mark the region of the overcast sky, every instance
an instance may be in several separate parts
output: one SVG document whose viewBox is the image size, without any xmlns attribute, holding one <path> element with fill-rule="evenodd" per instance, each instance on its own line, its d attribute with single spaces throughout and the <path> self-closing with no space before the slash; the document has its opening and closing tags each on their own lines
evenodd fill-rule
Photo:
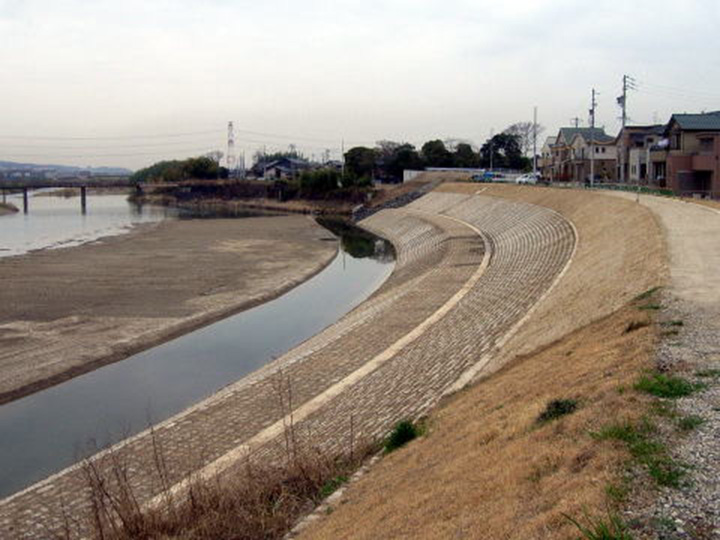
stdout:
<svg viewBox="0 0 720 540">
<path fill-rule="evenodd" d="M 591 88 L 599 90 L 597 120 L 613 135 L 618 129 L 616 97 L 620 94 L 623 73 L 635 77 L 639 89 L 629 96 L 629 114 L 634 123 L 666 122 L 672 112 L 720 109 L 720 74 L 718 67 L 720 0 L 605 0 L 593 2 L 570 0 L 366 0 L 360 1 L 122 0 L 0 0 L 0 160 L 140 167 L 162 158 L 182 157 L 225 147 L 227 121 L 235 121 L 237 150 L 250 154 L 264 143 L 270 152 L 294 142 L 301 151 L 319 154 L 325 147 L 338 151 L 342 137 L 348 146 L 388 139 L 420 143 L 432 138 L 463 138 L 478 143 L 516 121 L 531 120 L 533 106 L 538 105 L 539 121 L 551 134 L 577 116 L 587 123 Z"/>
</svg>

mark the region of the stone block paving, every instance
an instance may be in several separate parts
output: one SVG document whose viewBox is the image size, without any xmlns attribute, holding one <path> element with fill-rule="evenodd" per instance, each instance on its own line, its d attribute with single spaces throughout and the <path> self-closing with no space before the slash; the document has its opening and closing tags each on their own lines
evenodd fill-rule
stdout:
<svg viewBox="0 0 720 540">
<path fill-rule="evenodd" d="M 486 197 L 430 193 L 404 209 L 383 210 L 362 222 L 363 226 L 391 240 L 398 250 L 394 274 L 365 302 L 329 328 L 253 374 L 155 428 L 154 439 L 165 451 L 171 484 L 178 481 L 189 471 L 204 466 L 243 444 L 254 435 L 282 419 L 284 410 L 279 385 L 280 378 L 291 387 L 293 408 L 301 406 L 357 370 L 430 317 L 468 282 L 488 255 L 490 263 L 479 280 L 448 314 L 428 328 L 426 332 L 383 364 L 333 398 L 297 426 L 301 432 L 312 433 L 314 446 L 333 451 L 347 447 L 351 418 L 356 439 L 384 436 L 399 419 L 422 416 L 438 401 L 446 390 L 485 353 L 491 352 L 501 338 L 547 290 L 570 258 L 575 240 L 572 228 L 560 215 L 541 207 Z M 76 518 L 87 512 L 88 502 L 83 474 L 75 467 L 0 503 L 0 538 L 39 538 L 61 525 L 62 511 Z M 135 491 L 144 502 L 160 492 L 162 485 L 153 467 L 153 437 L 144 432 L 120 445 L 115 452 L 131 467 Z M 252 450 L 255 457 L 278 457 L 281 446 L 277 440 Z M 465 223 L 481 229 L 484 239 Z"/>
</svg>

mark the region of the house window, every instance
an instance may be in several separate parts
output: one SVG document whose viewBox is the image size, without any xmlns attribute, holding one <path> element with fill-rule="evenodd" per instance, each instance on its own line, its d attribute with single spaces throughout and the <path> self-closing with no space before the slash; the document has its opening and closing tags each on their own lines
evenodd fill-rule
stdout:
<svg viewBox="0 0 720 540">
<path fill-rule="evenodd" d="M 713 150 L 713 146 L 714 140 L 712 137 L 704 137 L 699 139 L 699 145 L 700 151 L 705 152 L 709 152 Z"/>
<path fill-rule="evenodd" d="M 671 135 L 671 149 L 676 150 L 682 149 L 681 148 L 681 133 L 678 132 Z"/>
</svg>

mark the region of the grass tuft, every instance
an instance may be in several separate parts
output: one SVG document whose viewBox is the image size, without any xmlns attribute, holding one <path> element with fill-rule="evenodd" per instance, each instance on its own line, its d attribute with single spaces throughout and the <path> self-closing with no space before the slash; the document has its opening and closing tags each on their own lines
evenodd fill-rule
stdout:
<svg viewBox="0 0 720 540">
<path fill-rule="evenodd" d="M 704 370 L 696 371 L 695 375 L 698 377 L 705 378 L 720 378 L 720 369 L 708 369 Z"/>
<path fill-rule="evenodd" d="M 676 461 L 668 454 L 666 446 L 652 437 L 656 430 L 655 426 L 645 418 L 644 421 L 638 425 L 628 422 L 616 423 L 605 426 L 600 431 L 590 434 L 598 440 L 617 440 L 625 443 L 634 460 L 646 468 L 649 474 L 659 486 L 679 488 L 686 473 L 686 467 Z"/>
<path fill-rule="evenodd" d="M 556 399 L 558 400 L 553 400 L 548 403 L 545 409 L 538 417 L 536 421 L 537 423 L 542 424 L 572 413 L 576 411 L 578 404 L 576 400 L 570 399 Z"/>
<path fill-rule="evenodd" d="M 661 286 L 656 286 L 642 293 L 635 297 L 634 301 L 642 301 L 648 299 L 654 295 L 656 293 L 661 290 Z"/>
<path fill-rule="evenodd" d="M 642 377 L 634 386 L 635 389 L 658 397 L 674 399 L 690 395 L 694 392 L 703 388 L 703 385 L 698 384 L 694 384 L 683 378 L 678 376 L 667 375 L 660 373 L 652 373 Z"/>
<path fill-rule="evenodd" d="M 679 418 L 677 424 L 678 428 L 683 431 L 691 431 L 695 429 L 701 425 L 705 423 L 705 419 L 699 416 L 695 415 L 690 415 Z"/>
<path fill-rule="evenodd" d="M 398 423 L 390 434 L 385 442 L 384 447 L 385 452 L 389 453 L 403 446 L 416 438 L 420 435 L 420 431 L 418 427 L 410 421 L 405 420 Z"/>
<path fill-rule="evenodd" d="M 615 514 L 608 512 L 607 518 L 592 518 L 585 510 L 583 519 L 583 523 L 566 514 L 562 515 L 577 527 L 581 534 L 581 538 L 589 540 L 633 540 L 633 538 L 624 522 Z"/>
<path fill-rule="evenodd" d="M 328 497 L 343 485 L 348 482 L 349 478 L 345 475 L 339 475 L 327 481 L 320 489 L 319 496 L 323 499 Z"/>
</svg>

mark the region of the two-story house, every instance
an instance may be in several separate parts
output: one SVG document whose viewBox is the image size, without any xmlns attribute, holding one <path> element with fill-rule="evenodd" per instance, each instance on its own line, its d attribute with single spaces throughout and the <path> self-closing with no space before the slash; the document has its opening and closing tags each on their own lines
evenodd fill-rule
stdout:
<svg viewBox="0 0 720 540">
<path fill-rule="evenodd" d="M 666 185 L 677 194 L 686 195 L 720 196 L 720 111 L 697 114 L 673 114 L 664 131 L 665 142 L 653 148 L 651 160 L 660 164 L 665 157 L 664 169 Z M 652 172 L 656 177 L 658 173 L 655 167 Z"/>
<path fill-rule="evenodd" d="M 665 125 L 658 124 L 645 126 L 627 126 L 620 131 L 615 142 L 617 157 L 617 171 L 616 175 L 619 182 L 635 184 L 651 184 L 651 150 L 663 137 Z"/>
</svg>

